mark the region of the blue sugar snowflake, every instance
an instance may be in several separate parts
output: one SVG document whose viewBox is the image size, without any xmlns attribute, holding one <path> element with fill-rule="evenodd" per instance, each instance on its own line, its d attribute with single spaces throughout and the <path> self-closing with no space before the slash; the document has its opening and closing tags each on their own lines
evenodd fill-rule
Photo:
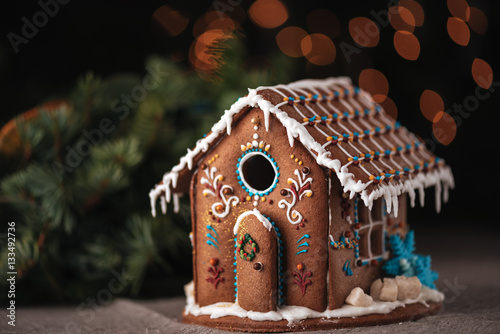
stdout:
<svg viewBox="0 0 500 334">
<path fill-rule="evenodd" d="M 405 240 L 396 234 L 390 236 L 389 241 L 391 253 L 391 258 L 385 262 L 383 268 L 386 274 L 393 276 L 404 276 L 408 277 L 417 276 L 422 284 L 427 286 L 430 288 L 435 289 L 434 281 L 436 281 L 439 274 L 431 269 L 431 260 L 430 256 L 425 256 L 414 253 L 415 249 L 414 231 L 412 230 L 407 233 Z"/>
</svg>

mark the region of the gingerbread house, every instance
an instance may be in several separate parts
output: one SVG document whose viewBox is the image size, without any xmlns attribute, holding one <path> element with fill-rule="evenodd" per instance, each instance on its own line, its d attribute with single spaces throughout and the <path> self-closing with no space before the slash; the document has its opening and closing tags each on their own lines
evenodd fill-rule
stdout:
<svg viewBox="0 0 500 334">
<path fill-rule="evenodd" d="M 393 235 L 404 240 L 408 230 L 406 212 L 407 204 L 413 206 L 417 200 L 424 203 L 424 188 L 434 186 L 437 211 L 454 183 L 450 168 L 440 159 L 431 154 L 419 140 L 403 126 L 386 114 L 368 93 L 353 85 L 349 79 L 341 77 L 322 80 L 303 80 L 289 84 L 252 89 L 232 105 L 206 135 L 195 144 L 150 192 L 152 214 L 156 215 L 157 200 L 165 213 L 169 202 L 178 210 L 180 195 L 189 194 L 191 205 L 193 260 L 193 282 L 187 286 L 188 300 L 184 320 L 229 329 L 252 330 L 290 329 L 294 323 L 302 323 L 297 329 L 339 327 L 327 319 L 342 318 L 361 325 L 360 317 L 372 313 L 387 313 L 402 305 L 400 301 L 386 301 L 385 308 L 346 306 L 346 301 L 355 288 L 368 295 L 372 283 L 387 274 L 383 265 L 392 257 L 388 242 Z M 417 298 L 440 302 L 434 294 Z"/>
</svg>

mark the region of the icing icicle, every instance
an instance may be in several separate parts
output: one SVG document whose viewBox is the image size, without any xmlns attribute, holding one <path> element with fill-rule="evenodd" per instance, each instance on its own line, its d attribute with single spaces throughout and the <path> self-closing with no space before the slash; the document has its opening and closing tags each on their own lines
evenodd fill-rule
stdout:
<svg viewBox="0 0 500 334">
<path fill-rule="evenodd" d="M 380 107 L 376 106 L 369 94 L 357 88 L 353 88 L 349 78 L 341 77 L 322 80 L 304 80 L 285 85 L 249 89 L 247 95 L 239 99 L 225 112 L 207 135 L 198 141 L 193 149 L 188 149 L 186 154 L 172 170 L 164 175 L 162 181 L 149 192 L 152 214 L 156 216 L 156 202 L 160 199 L 161 211 L 166 213 L 168 203 L 178 201 L 175 191 L 180 172 L 186 169 L 191 170 L 195 167 L 195 158 L 207 151 L 225 135 L 231 135 L 233 117 L 248 107 L 262 109 L 265 128 L 268 132 L 271 114 L 283 125 L 286 131 L 290 147 L 293 147 L 295 140 L 299 140 L 315 159 L 319 165 L 334 171 L 343 188 L 343 192 L 353 198 L 356 194 L 360 195 L 366 206 L 371 207 L 373 201 L 381 197 L 386 198 L 388 213 L 397 209 L 397 196 L 405 192 L 409 194 L 411 206 L 415 203 L 417 189 L 420 203 L 424 202 L 424 188 L 436 185 L 436 209 L 440 211 L 441 201 L 448 201 L 448 190 L 454 187 L 454 181 L 450 168 L 426 151 L 418 148 L 422 146 L 412 134 L 380 112 Z M 359 124 L 353 125 L 353 130 L 346 133 L 345 142 L 361 154 L 355 157 L 341 150 L 352 161 L 344 165 L 327 150 L 330 143 L 318 143 L 306 127 L 313 126 L 322 133 L 328 134 L 314 125 L 324 122 L 331 133 L 327 138 L 335 142 L 336 131 L 329 127 L 328 122 L 334 121 L 334 116 L 339 119 L 344 118 L 345 123 L 354 118 L 360 118 Z M 368 183 L 355 178 L 348 168 L 359 168 L 361 166 L 351 167 L 351 162 L 357 159 L 368 161 L 374 157 L 382 159 L 379 166 L 393 166 L 397 170 L 370 176 Z M 375 147 L 383 147 L 395 142 L 397 146 L 386 153 L 382 151 L 375 156 L 370 152 L 359 152 L 358 147 L 352 146 L 351 141 L 355 138 L 372 141 Z M 302 123 L 282 110 L 286 107 L 292 107 L 300 116 L 301 112 L 296 104 L 301 104 L 315 116 Z M 285 97 L 282 102 L 273 104 L 258 93 L 265 90 L 270 90 Z M 418 155 L 422 162 L 415 165 L 400 152 L 406 149 L 418 151 Z M 316 111 L 309 106 L 310 103 L 323 104 L 334 110 L 333 114 L 321 115 L 316 112 L 327 110 L 322 106 Z M 331 102 L 336 99 L 349 111 L 341 113 Z M 377 126 L 373 128 L 361 128 L 368 125 L 362 117 L 369 117 Z M 314 93 L 297 97 L 296 94 L 305 94 L 307 89 Z M 401 173 L 408 175 L 403 181 L 398 178 Z M 294 96 L 287 96 L 283 91 L 295 93 Z M 392 180 L 395 176 L 399 182 L 382 182 Z M 392 133 L 397 131 L 402 134 L 400 138 Z M 396 161 L 392 156 L 399 154 L 400 158 Z M 377 165 L 373 165 L 378 172 L 382 169 Z M 365 145 L 361 140 L 359 145 L 362 149 Z M 427 169 L 424 174 L 420 171 L 423 167 Z M 367 173 L 367 169 L 361 168 L 362 172 Z M 329 93 L 323 96 L 320 91 Z M 377 187 L 369 187 L 373 183 Z"/>
</svg>

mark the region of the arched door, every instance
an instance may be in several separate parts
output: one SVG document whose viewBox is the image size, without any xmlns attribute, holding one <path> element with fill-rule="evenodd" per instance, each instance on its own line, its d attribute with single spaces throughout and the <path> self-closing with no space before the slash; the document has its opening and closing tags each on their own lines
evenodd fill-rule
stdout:
<svg viewBox="0 0 500 334">
<path fill-rule="evenodd" d="M 256 210 L 244 212 L 238 219 L 234 229 L 236 237 L 235 251 L 237 274 L 237 302 L 244 309 L 250 311 L 267 312 L 276 310 L 278 297 L 278 277 L 277 258 L 278 254 L 276 233 L 270 222 L 261 214 Z"/>
</svg>

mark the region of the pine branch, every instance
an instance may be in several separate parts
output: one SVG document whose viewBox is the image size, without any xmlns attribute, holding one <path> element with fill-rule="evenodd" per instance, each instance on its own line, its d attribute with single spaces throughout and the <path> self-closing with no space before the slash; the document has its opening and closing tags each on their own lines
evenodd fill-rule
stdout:
<svg viewBox="0 0 500 334">
<path fill-rule="evenodd" d="M 217 75 L 219 79 L 208 82 L 194 71 L 158 56 L 149 57 L 144 77 L 125 73 L 102 79 L 90 73 L 80 79 L 64 105 L 39 107 L 18 117 L 15 133 L 19 138 L 9 137 L 8 142 L 19 146 L 19 155 L 5 161 L 10 167 L 0 181 L 0 214 L 9 213 L 18 224 L 16 231 L 18 239 L 16 259 L 22 272 L 19 282 L 20 299 L 55 298 L 51 291 L 56 291 L 59 300 L 76 300 L 97 292 L 110 279 L 111 271 L 126 268 L 127 275 L 134 276 L 130 292 L 137 295 L 142 291 L 144 281 L 153 271 L 171 274 L 192 270 L 190 264 L 181 259 L 190 258 L 191 249 L 188 237 L 190 226 L 182 220 L 190 217 L 175 216 L 171 213 L 154 219 L 150 216 L 147 192 L 160 176 L 220 118 L 220 114 L 239 98 L 247 93 L 247 88 L 289 81 L 293 66 L 287 58 L 273 57 L 271 63 L 261 67 L 247 66 L 244 61 L 247 52 L 241 40 L 232 37 L 211 50 L 219 64 Z M 98 134 L 100 123 L 103 119 L 109 119 L 114 127 L 112 132 Z M 146 91 L 145 99 L 134 99 L 132 93 L 142 89 Z M 6 247 L 0 244 L 0 259 L 6 259 Z M 188 199 L 181 199 L 182 206 L 189 208 Z M 89 140 L 89 132 L 95 136 Z"/>
</svg>

